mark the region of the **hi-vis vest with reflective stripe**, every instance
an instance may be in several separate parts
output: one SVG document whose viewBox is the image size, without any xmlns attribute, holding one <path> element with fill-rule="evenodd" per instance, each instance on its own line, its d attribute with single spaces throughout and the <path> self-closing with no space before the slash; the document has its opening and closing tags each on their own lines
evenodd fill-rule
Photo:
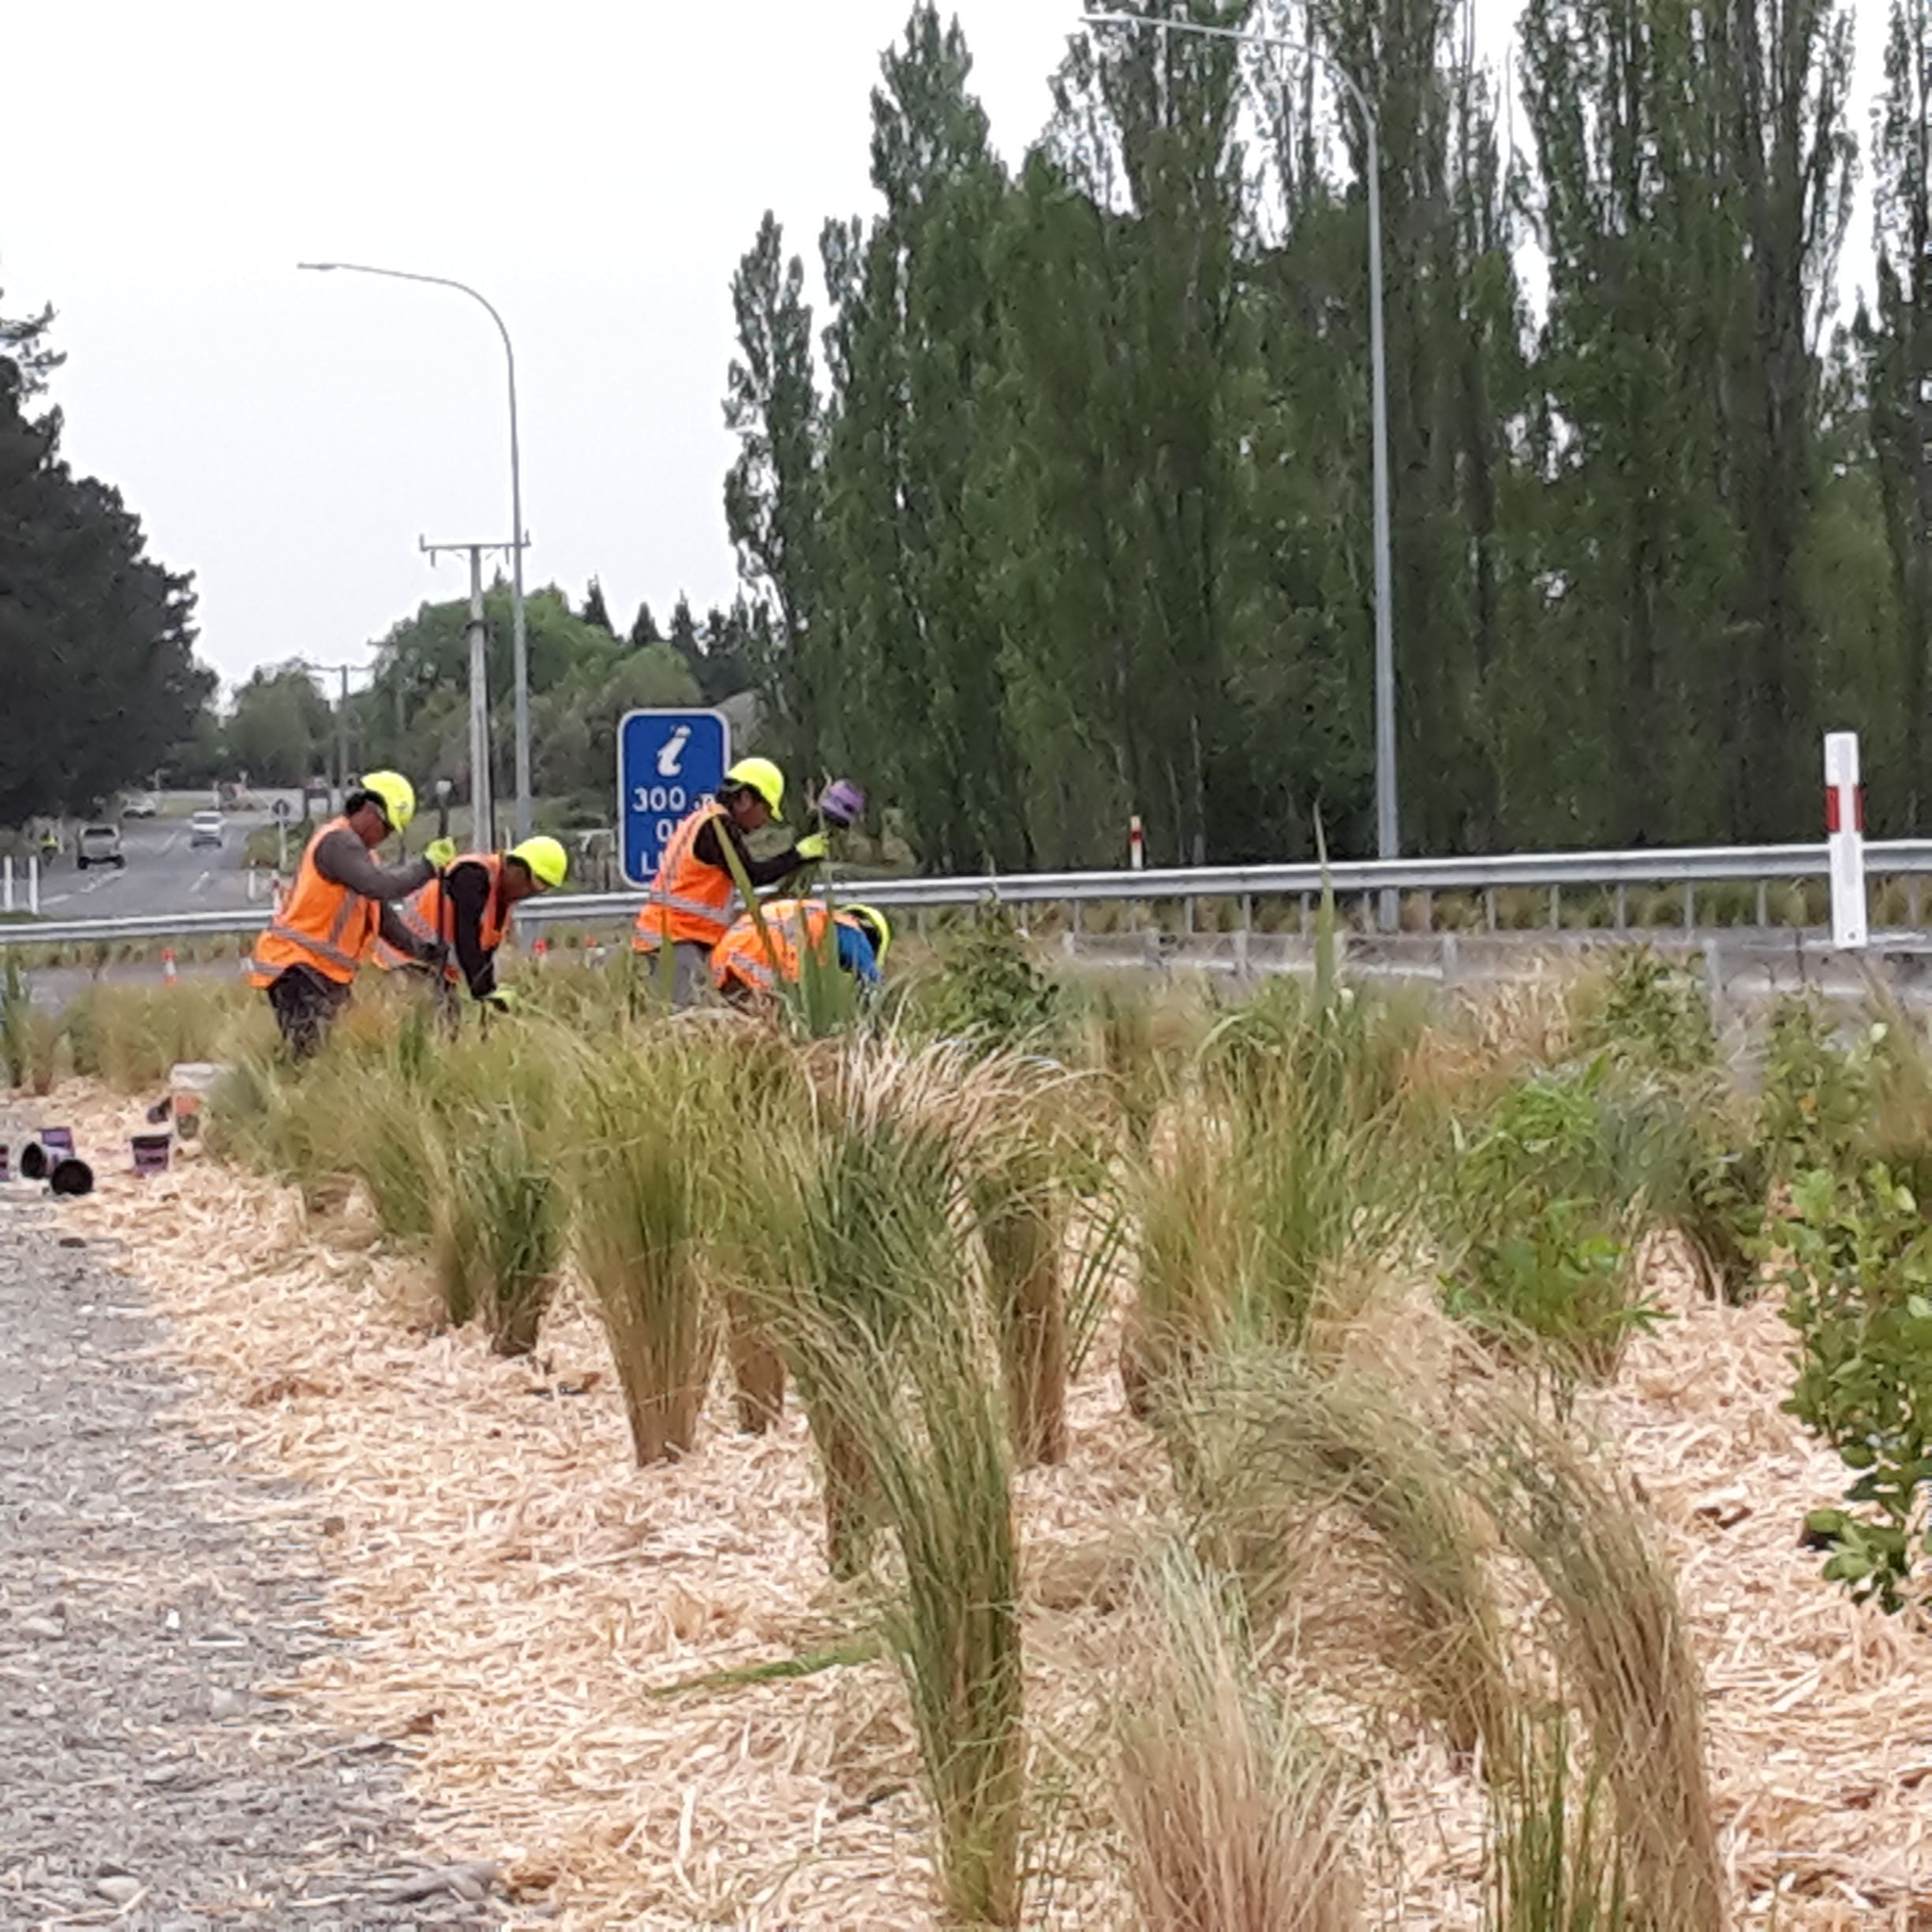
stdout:
<svg viewBox="0 0 1932 1932">
<path fill-rule="evenodd" d="M 447 897 L 442 878 L 438 877 L 395 906 L 396 916 L 425 948 L 438 940 L 452 950 L 443 965 L 444 977 L 454 984 L 462 977 L 455 953 L 455 905 Z M 493 953 L 501 944 L 511 923 L 511 913 L 500 904 L 499 891 L 503 863 L 500 854 L 471 852 L 458 858 L 447 871 L 462 865 L 480 865 L 489 877 L 489 890 L 479 925 L 479 947 L 486 954 Z M 375 962 L 386 971 L 417 964 L 378 936 L 373 954 Z"/>
<path fill-rule="evenodd" d="M 252 985 L 266 988 L 290 965 L 302 964 L 339 985 L 350 983 L 375 937 L 381 914 L 380 904 L 326 880 L 315 867 L 314 856 L 322 840 L 349 828 L 346 818 L 337 818 L 318 829 L 305 850 L 292 887 L 269 926 L 261 934 L 247 970 Z"/>
<path fill-rule="evenodd" d="M 728 930 L 736 888 L 730 871 L 703 863 L 694 853 L 695 841 L 706 823 L 724 818 L 724 807 L 710 799 L 685 818 L 676 828 L 665 851 L 634 933 L 634 949 L 653 952 L 661 942 L 691 942 L 713 947 Z M 728 836 L 721 827 L 720 839 Z"/>
<path fill-rule="evenodd" d="M 766 932 L 762 938 L 756 923 L 748 913 L 736 922 L 713 950 L 711 968 L 714 986 L 724 991 L 733 979 L 756 990 L 770 992 L 778 982 L 795 983 L 801 977 L 801 949 L 819 947 L 825 936 L 827 914 L 823 901 L 792 900 L 766 901 L 759 908 Z M 856 927 L 856 923 L 839 914 L 835 923 Z"/>
</svg>

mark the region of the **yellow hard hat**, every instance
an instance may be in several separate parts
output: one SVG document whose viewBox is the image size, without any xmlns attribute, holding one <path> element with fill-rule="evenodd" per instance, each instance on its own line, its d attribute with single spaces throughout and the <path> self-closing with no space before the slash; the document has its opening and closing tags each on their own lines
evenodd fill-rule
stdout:
<svg viewBox="0 0 1932 1932">
<path fill-rule="evenodd" d="M 564 884 L 567 871 L 567 857 L 564 847 L 555 838 L 545 835 L 536 835 L 521 842 L 510 851 L 507 856 L 521 862 L 539 884 L 546 888 L 555 888 Z"/>
<path fill-rule="evenodd" d="M 391 831 L 399 833 L 407 829 L 415 814 L 416 804 L 414 787 L 406 777 L 394 770 L 383 769 L 364 774 L 360 782 L 361 788 L 373 796 L 380 806 Z"/>
<path fill-rule="evenodd" d="M 882 963 L 891 942 L 890 927 L 884 915 L 875 908 L 863 904 L 851 904 L 841 908 L 844 914 L 861 927 L 872 942 L 876 960 Z"/>
<path fill-rule="evenodd" d="M 781 807 L 785 782 L 780 768 L 770 760 L 756 756 L 737 761 L 725 773 L 725 786 L 748 788 L 764 800 L 773 819 L 782 822 Z"/>
</svg>

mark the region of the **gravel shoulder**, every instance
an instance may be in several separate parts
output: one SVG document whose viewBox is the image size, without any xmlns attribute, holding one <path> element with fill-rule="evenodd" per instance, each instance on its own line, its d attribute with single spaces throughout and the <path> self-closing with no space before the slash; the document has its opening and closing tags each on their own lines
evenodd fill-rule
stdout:
<svg viewBox="0 0 1932 1932">
<path fill-rule="evenodd" d="M 0 1926 L 171 1928 L 499 1924 L 507 1917 L 487 1866 L 444 1865 L 432 1852 L 437 1822 L 405 1798 L 396 1740 L 333 1735 L 305 1720 L 286 1691 L 306 1661 L 328 1646 L 315 1537 L 298 1493 L 230 1462 L 173 1416 L 186 1391 L 137 1286 L 62 1240 L 39 1204 L 16 1189 L 0 1195 Z"/>
</svg>

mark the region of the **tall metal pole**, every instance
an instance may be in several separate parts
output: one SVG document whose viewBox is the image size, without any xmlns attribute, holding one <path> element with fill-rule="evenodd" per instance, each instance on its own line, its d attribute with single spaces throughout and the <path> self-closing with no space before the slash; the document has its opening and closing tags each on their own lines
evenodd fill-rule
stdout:
<svg viewBox="0 0 1932 1932">
<path fill-rule="evenodd" d="M 1351 73 L 1324 50 L 1284 37 L 1129 13 L 1095 13 L 1082 17 L 1088 25 L 1144 28 L 1275 48 L 1320 60 L 1342 86 L 1359 114 L 1365 133 L 1371 346 L 1373 556 L 1376 605 L 1374 657 L 1376 814 L 1378 856 L 1389 860 L 1400 855 L 1397 754 L 1386 351 L 1378 118 L 1365 92 Z M 1395 894 L 1383 893 L 1380 915 L 1385 927 L 1395 923 Z"/>
<path fill-rule="evenodd" d="M 337 711 L 337 776 L 341 801 L 346 803 L 349 775 L 347 707 L 349 665 L 337 666 L 339 674 L 339 695 Z"/>
<path fill-rule="evenodd" d="M 477 850 L 495 849 L 493 792 L 491 769 L 485 646 L 486 631 L 482 581 L 482 545 L 469 545 L 470 579 L 470 610 L 468 631 L 470 693 L 470 768 L 473 839 Z"/>
<path fill-rule="evenodd" d="M 515 756 L 517 798 L 515 823 L 519 841 L 530 836 L 532 813 L 527 639 L 522 560 L 525 539 L 521 507 L 520 447 L 514 350 L 506 325 L 495 306 L 474 287 L 450 278 L 348 263 L 298 263 L 298 268 L 320 271 L 341 270 L 452 288 L 470 297 L 485 308 L 495 323 L 505 350 L 508 380 L 513 528 L 511 554 L 513 679 L 515 687 Z"/>
</svg>

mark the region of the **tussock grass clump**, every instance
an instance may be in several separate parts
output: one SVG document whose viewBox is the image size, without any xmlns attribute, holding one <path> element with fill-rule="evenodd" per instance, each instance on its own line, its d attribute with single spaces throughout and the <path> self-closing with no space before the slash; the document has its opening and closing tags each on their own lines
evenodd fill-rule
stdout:
<svg viewBox="0 0 1932 1932">
<path fill-rule="evenodd" d="M 545 1145 L 541 1126 L 534 1127 L 512 1104 L 455 1122 L 447 1150 L 447 1225 L 438 1228 L 439 1270 L 453 1323 L 480 1314 L 496 1354 L 514 1357 L 531 1354 L 556 1288 L 565 1245 L 565 1211 L 554 1152 Z"/>
<path fill-rule="evenodd" d="M 1638 1508 L 1616 1478 L 1589 1460 L 1566 1435 L 1525 1411 L 1503 1410 L 1487 1434 L 1490 1506 L 1509 1546 L 1534 1569 L 1556 1612 L 1552 1640 L 1559 1669 L 1589 1724 L 1593 1765 L 1611 1798 L 1632 1898 L 1642 1901 L 1645 1922 L 1677 1932 L 1717 1932 L 1727 1923 L 1725 1888 L 1711 1804 L 1702 1723 L 1703 1690 L 1669 1569 L 1646 1532 Z"/>
<path fill-rule="evenodd" d="M 1606 1799 L 1601 1772 L 1588 1761 L 1575 1762 L 1567 1717 L 1559 1713 L 1523 1721 L 1522 1741 L 1514 1754 L 1517 1777 L 1492 1788 L 1488 1864 L 1484 1918 L 1485 1932 L 1638 1932 L 1659 1922 L 1639 1910 L 1629 1887 L 1622 1846 Z"/>
<path fill-rule="evenodd" d="M 227 983 L 185 980 L 159 987 L 93 985 L 70 1003 L 65 1017 L 77 1073 L 97 1076 L 123 1093 L 147 1092 L 165 1084 L 170 1068 L 178 1062 L 220 1061 L 230 1056 L 238 1035 L 250 1045 L 263 1039 L 273 1026 L 257 995 L 252 1008 L 246 987 Z"/>
<path fill-rule="evenodd" d="M 1257 1234 L 1246 1219 L 1233 1159 L 1233 1132 L 1226 1118 L 1197 1099 L 1176 1110 L 1165 1144 L 1153 1151 L 1129 1182 L 1136 1234 L 1137 1284 L 1121 1342 L 1121 1375 L 1130 1408 L 1144 1418 L 1153 1413 L 1162 1385 L 1182 1378 L 1197 1361 L 1220 1346 L 1230 1329 L 1252 1267 Z"/>
<path fill-rule="evenodd" d="M 18 1089 L 28 1082 L 29 1062 L 29 1036 L 32 1010 L 29 984 L 16 953 L 10 949 L 6 958 L 3 978 L 0 978 L 0 1061 L 3 1061 L 6 1084 Z"/>
<path fill-rule="evenodd" d="M 1240 1578 L 1257 1616 L 1277 1616 L 1303 1595 L 1310 1582 L 1328 1582 L 1338 1548 L 1350 1548 L 1366 1586 L 1351 1589 L 1348 1640 L 1377 1652 L 1455 1752 L 1481 1758 L 1489 1776 L 1507 1775 L 1517 1736 L 1517 1702 L 1504 1615 L 1488 1564 L 1496 1538 L 1442 1426 L 1417 1393 L 1355 1374 L 1324 1376 L 1295 1356 L 1252 1354 L 1224 1357 L 1196 1380 L 1170 1419 L 1176 1459 L 1203 1541 Z"/>
<path fill-rule="evenodd" d="M 861 1383 L 848 1378 L 848 1421 L 863 1448 L 900 1554 L 903 1574 L 885 1616 L 885 1634 L 907 1685 L 937 1837 L 937 1859 L 949 1917 L 961 1926 L 1017 1926 L 1024 1892 L 1021 1844 L 1025 1792 L 1023 1665 L 1018 1551 L 1005 1421 L 973 1332 L 964 1283 L 957 1277 L 903 1327 L 892 1350 L 872 1356 Z"/>
<path fill-rule="evenodd" d="M 1118 1694 L 1113 1717 L 1118 1745 L 1116 1797 L 1127 1876 L 1138 1923 L 1148 1932 L 1355 1932 L 1366 1924 L 1346 1847 L 1354 1795 L 1341 1765 L 1315 1733 L 1296 1722 L 1254 1672 L 1237 1601 L 1185 1549 L 1174 1549 L 1155 1567 L 1141 1588 L 1141 1614 L 1153 1631 L 1152 1656 L 1135 1657 L 1133 1679 Z"/>
<path fill-rule="evenodd" d="M 865 1435 L 852 1421 L 863 1410 L 862 1392 L 851 1387 L 856 1365 L 889 1360 L 902 1324 L 959 1265 L 958 1179 L 951 1144 L 936 1123 L 876 1114 L 823 1122 L 815 1171 L 804 1181 L 796 1270 L 786 1304 L 774 1311 L 775 1324 L 807 1412 L 822 1465 L 828 1562 L 836 1576 L 856 1576 L 868 1563 L 877 1515 L 876 1481 Z"/>
<path fill-rule="evenodd" d="M 605 1061 L 586 1060 L 577 1119 L 575 1238 L 578 1260 L 596 1301 L 622 1387 L 637 1462 L 644 1466 L 691 1449 L 714 1357 L 718 1324 L 705 1271 L 704 1173 L 713 1146 L 702 1091 L 674 1052 L 648 1057 L 633 1048 Z"/>
</svg>

